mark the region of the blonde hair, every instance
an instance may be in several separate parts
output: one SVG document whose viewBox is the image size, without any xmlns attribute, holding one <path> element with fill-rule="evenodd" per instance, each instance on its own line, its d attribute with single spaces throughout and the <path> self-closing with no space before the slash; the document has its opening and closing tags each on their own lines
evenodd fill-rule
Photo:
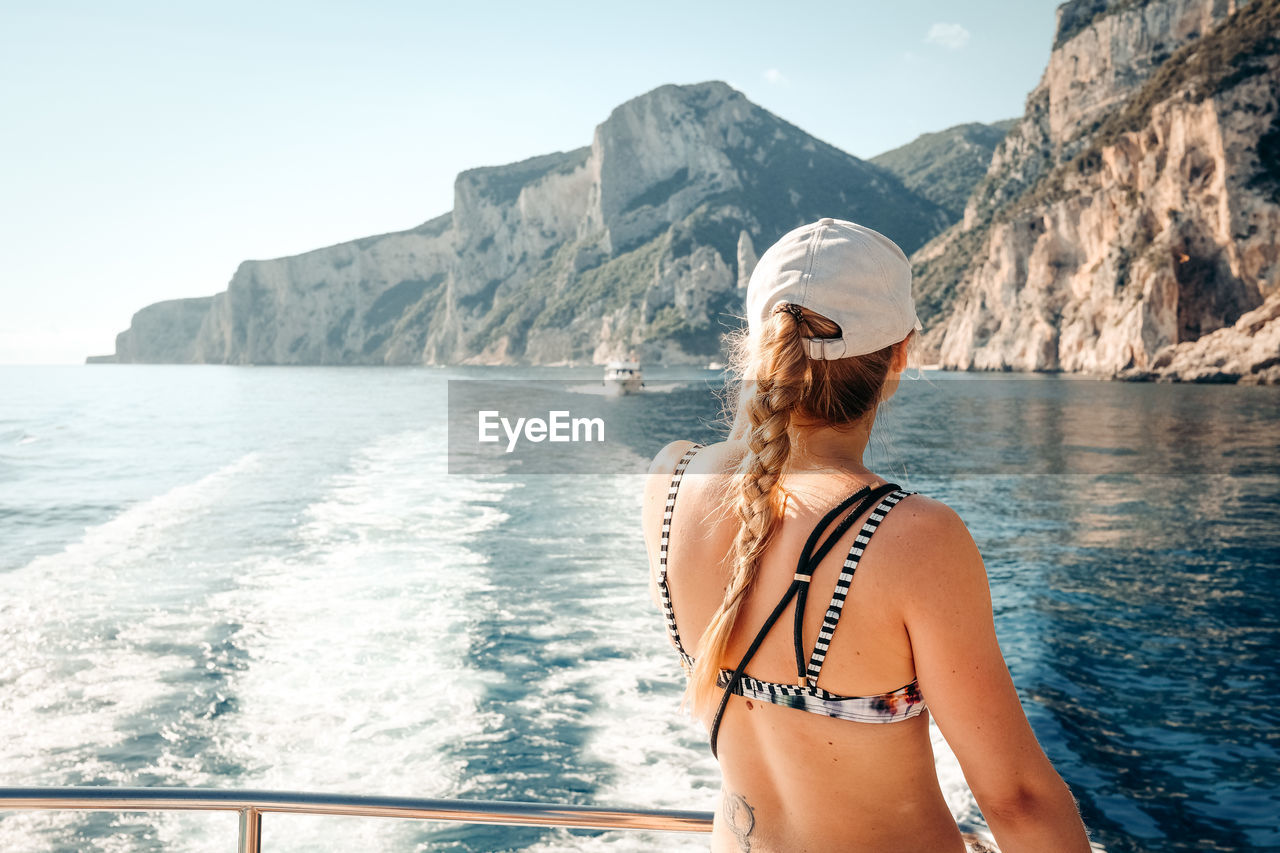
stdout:
<svg viewBox="0 0 1280 853">
<path fill-rule="evenodd" d="M 778 306 L 755 335 L 741 334 L 732 344 L 734 370 L 740 380 L 730 439 L 745 442 L 746 450 L 735 471 L 728 496 L 739 525 L 731 550 L 732 564 L 724 597 L 699 640 L 684 699 L 696 713 L 713 708 L 719 693 L 716 682 L 736 620 L 757 573 L 759 561 L 781 517 L 782 504 L 778 484 L 787 470 L 792 448 L 793 421 L 796 417 L 837 426 L 854 424 L 875 411 L 897 344 L 865 355 L 835 360 L 808 359 L 803 338 L 839 337 L 840 329 L 831 320 L 811 312 Z"/>
</svg>

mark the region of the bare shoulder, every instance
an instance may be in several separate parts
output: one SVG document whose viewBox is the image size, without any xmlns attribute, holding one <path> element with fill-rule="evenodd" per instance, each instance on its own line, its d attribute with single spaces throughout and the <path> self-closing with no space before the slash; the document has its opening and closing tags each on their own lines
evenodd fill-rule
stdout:
<svg viewBox="0 0 1280 853">
<path fill-rule="evenodd" d="M 739 442 L 718 442 L 701 447 L 687 469 L 688 476 L 726 473 L 735 468 L 743 452 Z M 688 450 L 696 446 L 693 442 L 686 440 L 678 440 L 667 445 L 655 456 L 650 465 L 648 473 L 650 478 L 649 488 L 655 488 L 655 483 L 661 486 L 664 492 L 680 460 Z"/>
<path fill-rule="evenodd" d="M 660 513 L 675 469 L 683 455 L 696 444 L 687 440 L 677 440 L 663 447 L 653 459 L 649 467 L 644 487 L 644 503 L 643 512 L 646 530 L 651 526 L 650 521 Z"/>
<path fill-rule="evenodd" d="M 644 490 L 646 507 L 664 497 L 675 469 L 683 455 L 691 448 L 695 446 L 694 442 L 686 440 L 678 440 L 668 444 L 658 452 L 650 464 Z"/>
<path fill-rule="evenodd" d="M 668 444 L 657 453 L 651 462 L 648 472 L 651 476 L 664 477 L 670 477 L 681 457 L 691 448 L 695 446 L 694 442 L 687 440 L 677 440 Z"/>
<path fill-rule="evenodd" d="M 922 545 L 942 539 L 962 537 L 967 539 L 969 535 L 967 527 L 956 511 L 944 502 L 919 493 L 911 493 L 901 500 L 891 513 L 887 515 L 881 526 L 891 530 L 902 528 L 901 533 L 910 533 L 912 540 Z"/>
<path fill-rule="evenodd" d="M 966 524 L 954 509 L 942 501 L 918 493 L 906 496 L 885 518 L 877 535 L 887 539 L 893 544 L 896 568 L 904 582 L 926 584 L 935 588 L 947 579 L 986 580 L 985 570 L 975 542 Z"/>
<path fill-rule="evenodd" d="M 717 494 L 728 474 L 735 468 L 743 450 L 735 443 L 720 442 L 702 447 L 693 458 L 685 472 L 680 488 L 681 504 L 699 504 L 708 494 Z M 661 516 L 675 469 L 686 452 L 696 446 L 693 442 L 682 440 L 669 443 L 655 456 L 650 466 L 644 492 L 644 511 L 646 530 L 652 528 L 654 520 Z"/>
<path fill-rule="evenodd" d="M 741 450 L 722 442 L 702 447 L 691 461 L 680 486 L 679 505 L 696 516 L 705 515 L 708 503 L 714 503 L 727 473 L 732 470 L 741 454 Z M 692 442 L 683 440 L 670 443 L 657 454 L 651 463 L 644 487 L 642 514 L 643 535 L 651 560 L 651 568 L 655 566 L 668 496 L 674 471 L 683 456 L 696 445 Z"/>
</svg>

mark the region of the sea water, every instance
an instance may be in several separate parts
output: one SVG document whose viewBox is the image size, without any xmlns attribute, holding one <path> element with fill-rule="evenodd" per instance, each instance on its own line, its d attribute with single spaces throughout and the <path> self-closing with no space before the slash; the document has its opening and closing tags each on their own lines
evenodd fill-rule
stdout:
<svg viewBox="0 0 1280 853">
<path fill-rule="evenodd" d="M 649 372 L 649 391 L 613 402 L 632 427 L 610 470 L 449 472 L 447 381 L 563 377 L 555 370 L 93 366 L 0 368 L 0 785 L 209 786 L 694 809 L 712 809 L 718 778 L 701 730 L 677 711 L 682 678 L 649 595 L 639 516 L 643 461 L 670 438 L 715 439 L 722 427 L 717 373 Z M 904 384 L 883 413 L 868 458 L 880 475 L 951 504 L 968 524 L 988 565 L 998 633 L 1025 709 L 1045 750 L 1071 787 L 1098 847 L 1111 851 L 1263 850 L 1280 848 L 1280 389 L 1220 386 L 1129 385 L 1067 378 L 927 373 Z M 705 849 L 705 837 L 455 825 L 268 814 L 263 833 L 270 850 L 619 851 Z M 211 851 L 228 849 L 236 831 L 234 814 L 8 813 L 0 817 L 0 849 L 7 851 Z M 953 756 L 934 730 L 941 786 L 962 826 L 985 827 Z M 594 371 L 572 373 L 585 389 L 599 379 Z"/>
</svg>

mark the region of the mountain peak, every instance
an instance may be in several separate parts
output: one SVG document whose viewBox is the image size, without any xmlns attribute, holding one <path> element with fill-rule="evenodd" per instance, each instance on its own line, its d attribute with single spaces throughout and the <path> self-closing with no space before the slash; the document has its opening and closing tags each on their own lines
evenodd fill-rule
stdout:
<svg viewBox="0 0 1280 853">
<path fill-rule="evenodd" d="M 679 102 L 704 106 L 713 106 L 724 101 L 735 98 L 746 100 L 745 95 L 722 81 L 711 80 L 689 84 L 665 84 L 627 100 L 614 109 L 614 113 L 627 109 L 635 105 L 653 101 L 670 103 Z"/>
</svg>

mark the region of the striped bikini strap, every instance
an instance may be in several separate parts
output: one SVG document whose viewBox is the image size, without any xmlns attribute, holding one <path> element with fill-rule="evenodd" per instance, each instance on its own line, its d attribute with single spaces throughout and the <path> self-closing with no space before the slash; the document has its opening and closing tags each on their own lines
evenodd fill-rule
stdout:
<svg viewBox="0 0 1280 853">
<path fill-rule="evenodd" d="M 885 496 L 869 515 L 852 544 L 837 583 L 806 670 L 806 678 L 809 686 L 815 688 L 831 640 L 840 617 L 855 572 L 868 543 L 887 513 L 905 497 L 914 493 L 898 489 Z"/>
<path fill-rule="evenodd" d="M 658 558 L 657 584 L 665 619 L 672 642 L 686 664 L 691 665 L 692 659 L 685 650 L 681 642 L 676 624 L 673 607 L 667 580 L 667 569 L 670 534 L 675 503 L 681 481 L 687 468 L 696 452 L 703 446 L 695 444 L 683 454 L 674 470 L 667 494 L 664 508 Z"/>
<path fill-rule="evenodd" d="M 665 583 L 667 568 L 667 563 L 671 526 L 676 497 L 685 471 L 696 453 L 703 446 L 695 444 L 684 453 L 675 467 L 669 487 L 665 503 L 659 550 L 659 581 Z"/>
</svg>

